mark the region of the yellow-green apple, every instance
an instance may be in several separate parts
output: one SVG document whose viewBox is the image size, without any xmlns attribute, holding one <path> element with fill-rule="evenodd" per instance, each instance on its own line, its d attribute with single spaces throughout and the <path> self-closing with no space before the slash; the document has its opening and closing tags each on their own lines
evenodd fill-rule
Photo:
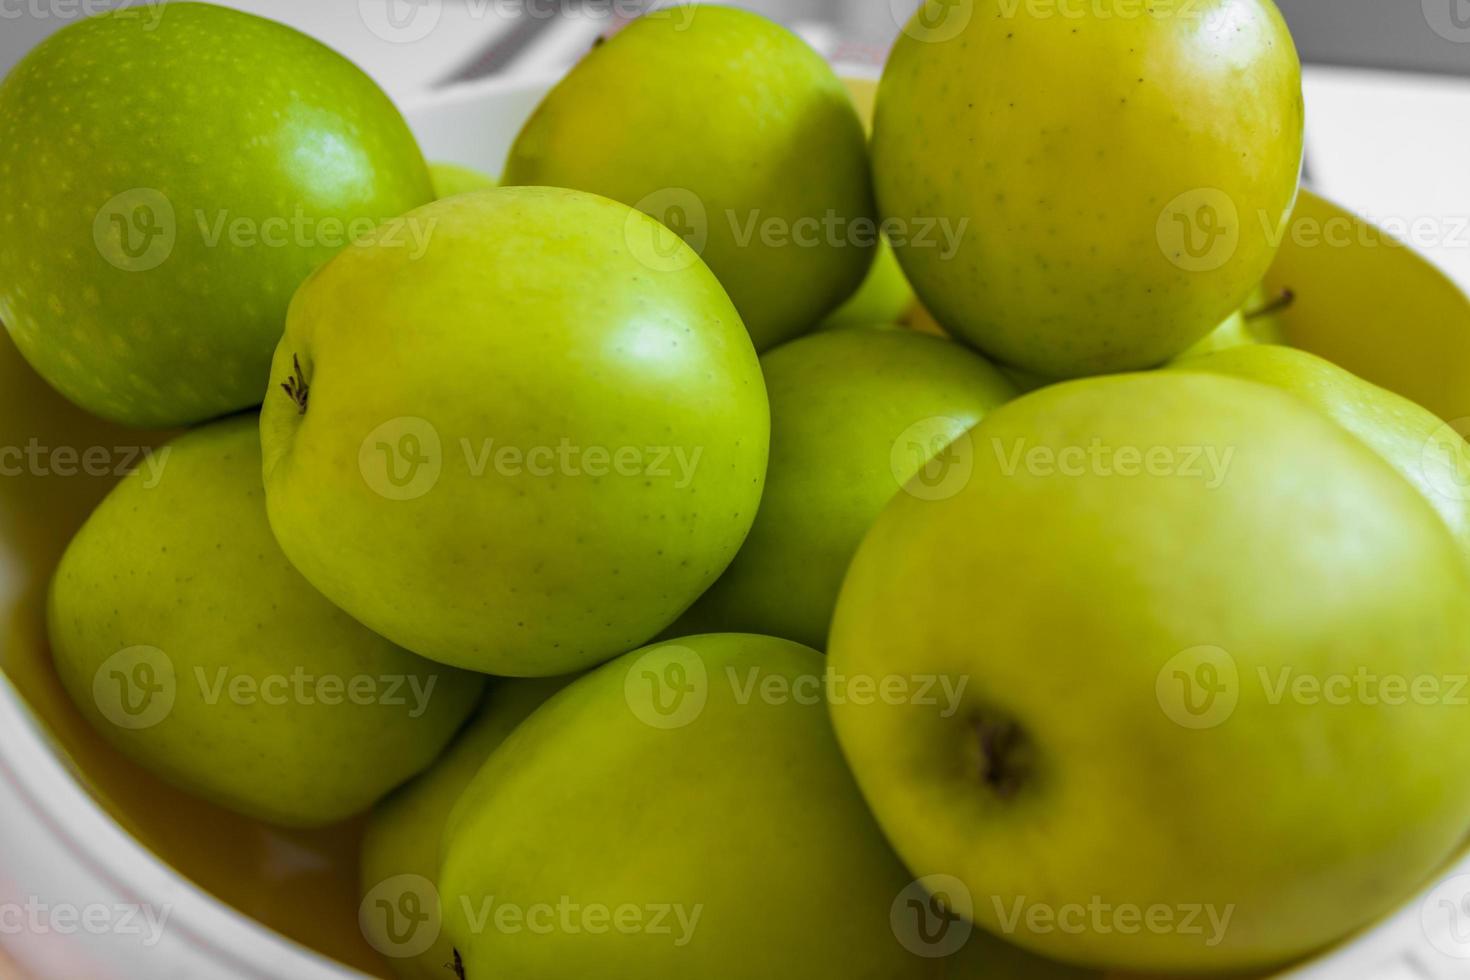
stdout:
<svg viewBox="0 0 1470 980">
<path fill-rule="evenodd" d="M 1432 506 L 1368 447 L 1295 397 L 1253 382 L 1196 372 L 1169 371 L 1059 383 L 994 410 L 968 435 L 976 462 L 972 478 L 944 500 L 899 493 L 862 543 L 840 595 L 828 652 L 833 689 L 863 694 L 831 698 L 838 739 L 881 826 L 915 875 L 952 875 L 970 890 L 978 923 L 1029 949 L 1077 964 L 1165 973 L 1233 972 L 1279 965 L 1344 937 L 1404 903 L 1461 843 L 1470 813 L 1470 783 L 1452 777 L 1470 767 L 1470 721 L 1461 690 L 1470 664 L 1470 569 Z M 950 716 L 916 699 L 882 695 L 897 677 L 949 678 L 965 698 Z"/>
</svg>

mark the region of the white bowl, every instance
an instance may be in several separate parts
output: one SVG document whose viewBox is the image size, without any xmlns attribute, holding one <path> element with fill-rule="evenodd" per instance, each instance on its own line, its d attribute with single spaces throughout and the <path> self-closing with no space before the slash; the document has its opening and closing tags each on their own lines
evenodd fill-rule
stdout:
<svg viewBox="0 0 1470 980">
<path fill-rule="evenodd" d="M 298 978 L 302 980 L 340 980 L 363 975 L 273 932 L 192 884 L 127 833 L 89 793 L 9 680 L 0 674 L 0 976 L 7 975 L 6 956 L 38 978 Z M 1405 248 L 1383 248 L 1365 265 L 1361 249 L 1308 252 L 1288 240 L 1275 273 L 1304 297 L 1288 318 L 1289 328 L 1306 345 L 1449 415 L 1470 415 L 1470 362 L 1447 373 L 1435 360 L 1470 346 L 1470 302 L 1438 273 Z M 1330 953 L 1284 974 L 1295 977 L 1430 978 L 1470 977 L 1470 939 L 1452 928 L 1470 926 L 1470 876 L 1469 861 L 1445 873 L 1446 886 L 1407 905 L 1400 913 Z M 536 78 L 485 81 L 428 96 L 405 110 L 429 158 L 470 165 L 498 175 L 511 140 L 553 80 Z M 1381 347 L 1337 343 L 1333 320 L 1341 315 L 1365 315 L 1359 295 L 1378 295 L 1385 331 Z M 36 588 L 10 541 L 0 539 L 0 599 L 7 614 L 36 601 Z M 1300 211 L 1319 220 L 1342 219 L 1342 212 L 1308 194 Z M 168 916 L 159 935 L 151 933 L 144 912 Z M 1401 368 L 1406 357 L 1424 359 L 1424 377 Z M 12 663 L 16 651 L 0 649 L 0 664 Z M 1390 335 L 1386 327 L 1393 322 L 1410 324 Z M 53 919 L 45 910 L 61 910 L 62 919 Z M 1391 346 L 1395 357 L 1380 357 Z"/>
</svg>

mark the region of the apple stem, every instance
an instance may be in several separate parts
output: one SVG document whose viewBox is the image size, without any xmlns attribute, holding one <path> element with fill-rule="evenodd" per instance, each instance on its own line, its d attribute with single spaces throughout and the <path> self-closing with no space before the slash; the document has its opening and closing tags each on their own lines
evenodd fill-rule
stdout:
<svg viewBox="0 0 1470 980">
<path fill-rule="evenodd" d="M 981 717 L 973 722 L 980 748 L 982 781 L 1001 799 L 1009 799 L 1015 796 L 1029 775 L 1029 765 L 1026 759 L 1028 748 L 1026 736 L 1017 724 L 1008 720 L 997 720 Z"/>
<path fill-rule="evenodd" d="M 1245 313 L 1245 319 L 1253 320 L 1282 311 L 1292 306 L 1296 298 L 1295 292 L 1290 287 L 1282 290 L 1280 294 L 1259 308 Z"/>
<path fill-rule="evenodd" d="M 299 361 L 299 357 L 293 354 L 294 375 L 280 386 L 294 402 L 298 405 L 300 413 L 304 415 L 307 411 L 309 387 L 304 377 L 304 373 Z"/>
<path fill-rule="evenodd" d="M 453 970 L 456 976 L 461 980 L 465 980 L 466 976 L 461 955 L 456 947 L 453 951 Z"/>
</svg>

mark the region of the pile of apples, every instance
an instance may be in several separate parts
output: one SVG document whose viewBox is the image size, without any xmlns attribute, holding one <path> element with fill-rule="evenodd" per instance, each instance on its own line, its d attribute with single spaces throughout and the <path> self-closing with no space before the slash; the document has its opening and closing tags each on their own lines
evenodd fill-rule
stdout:
<svg viewBox="0 0 1470 980">
<path fill-rule="evenodd" d="M 363 932 L 404 978 L 970 978 L 1263 971 L 1319 951 L 1400 906 L 1452 856 L 1470 824 L 1470 565 L 1465 442 L 1430 412 L 1276 339 L 1260 284 L 1294 205 L 1302 152 L 1301 65 L 1271 0 L 1081 5 L 927 0 L 904 27 L 878 90 L 870 128 L 832 68 L 785 28 L 733 8 L 686 5 L 648 14 L 589 52 L 547 96 L 516 139 L 499 186 L 457 168 L 430 168 L 390 100 L 345 58 L 281 25 L 200 3 L 79 21 L 42 45 L 0 86 L 0 319 L 35 370 L 80 407 L 135 427 L 184 427 L 154 470 L 125 477 L 71 542 L 49 592 L 49 632 L 59 678 L 97 730 L 139 764 L 209 801 L 281 826 L 323 826 L 371 811 L 362 864 Z"/>
</svg>

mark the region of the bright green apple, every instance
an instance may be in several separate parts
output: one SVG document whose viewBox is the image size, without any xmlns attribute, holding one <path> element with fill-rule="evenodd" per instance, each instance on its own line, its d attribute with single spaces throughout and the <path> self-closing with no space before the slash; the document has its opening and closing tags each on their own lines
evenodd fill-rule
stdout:
<svg viewBox="0 0 1470 980">
<path fill-rule="evenodd" d="M 648 13 L 590 52 L 549 94 L 520 133 L 509 154 L 505 184 L 564 186 L 597 193 L 645 211 L 674 229 L 700 253 L 728 291 L 760 351 L 809 331 L 855 291 L 869 268 L 878 239 L 863 126 L 846 89 L 823 58 L 792 32 L 755 14 L 728 7 L 694 4 Z"/>
<path fill-rule="evenodd" d="M 454 948 L 443 933 L 432 886 L 438 875 L 440 846 L 451 809 L 489 756 L 513 730 L 567 683 L 567 678 L 494 681 L 474 719 L 430 769 L 380 802 L 374 809 L 363 837 L 360 876 L 364 899 L 361 920 L 370 943 L 387 957 L 395 973 L 406 980 L 444 980 L 451 975 Z M 430 903 L 431 915 L 408 930 L 386 916 L 405 905 L 405 899 Z"/>
<path fill-rule="evenodd" d="M 1153 367 L 1182 352 L 1240 308 L 1269 266 L 1296 192 L 1303 142 L 1301 67 L 1287 26 L 1271 0 L 1224 0 L 1138 5 L 1130 12 L 1096 7 L 983 0 L 958 4 L 924 0 L 890 55 L 878 95 L 872 149 L 876 193 L 884 220 L 911 229 L 911 242 L 891 234 L 900 261 L 919 297 L 948 331 L 1006 363 L 1057 378 Z M 942 234 L 919 235 L 935 223 Z"/>
<path fill-rule="evenodd" d="M 785 637 L 822 650 L 826 645 L 828 628 L 842 578 L 861 539 L 886 504 L 916 473 L 922 476 L 916 492 L 937 493 L 971 462 L 943 451 L 994 407 L 1016 396 L 1016 388 L 980 356 L 946 340 L 906 331 L 867 328 L 815 334 L 776 348 L 761 358 L 771 405 L 771 453 L 765 492 L 751 533 L 730 568 L 677 625 L 685 632 L 742 631 Z"/>
<path fill-rule="evenodd" d="M 823 703 L 821 655 L 793 643 L 768 637 L 726 634 L 690 637 L 632 652 L 574 682 L 518 727 L 491 756 L 456 804 L 445 836 L 439 886 L 446 928 L 467 979 L 627 977 L 881 980 L 1044 976 L 1056 969 L 1024 954 L 989 956 L 999 944 L 939 909 L 926 920 L 932 899 L 901 866 L 875 825 L 840 757 Z M 951 955 L 960 950 L 977 969 L 954 970 Z"/>
<path fill-rule="evenodd" d="M 498 184 L 495 179 L 472 168 L 450 163 L 435 162 L 428 165 L 436 199 L 442 199 L 464 193 L 493 188 Z"/>
<path fill-rule="evenodd" d="M 1291 395 L 1238 379 L 1180 370 L 1058 384 L 995 410 L 972 432 L 974 478 L 945 500 L 898 494 L 859 549 L 837 605 L 829 652 L 833 719 L 842 747 L 877 818 L 912 872 L 958 877 L 976 897 L 976 921 L 1020 945 L 1069 962 L 1151 972 L 1230 972 L 1278 965 L 1340 939 L 1403 904 L 1458 847 L 1470 822 L 1470 782 L 1445 777 L 1470 768 L 1470 713 L 1455 703 L 1470 663 L 1470 569 L 1433 509 L 1373 451 Z M 949 716 L 916 699 L 874 696 L 886 683 L 919 676 L 965 687 L 960 709 Z"/>
<path fill-rule="evenodd" d="M 1249 346 L 1223 350 L 1175 363 L 1176 370 L 1210 372 L 1258 382 L 1287 391 L 1315 407 L 1364 442 L 1418 489 L 1443 518 L 1468 556 L 1470 550 L 1470 448 L 1459 433 L 1431 412 L 1402 397 L 1370 383 L 1308 352 L 1280 346 Z"/>
<path fill-rule="evenodd" d="M 1278 314 L 1280 310 L 1292 302 L 1291 295 L 1270 298 L 1263 287 L 1257 287 L 1243 308 L 1233 313 L 1212 332 L 1172 360 L 1173 364 L 1206 354 L 1245 346 L 1284 343 L 1284 333 Z"/>
<path fill-rule="evenodd" d="M 898 323 L 913 312 L 915 296 L 892 249 L 886 238 L 880 238 L 872 265 L 858 290 L 824 320 L 818 330 L 840 329 Z M 877 89 L 876 81 L 868 79 L 846 78 L 844 82 L 866 130 L 870 132 Z"/>
<path fill-rule="evenodd" d="M 469 714 L 480 695 L 483 679 L 415 657 L 364 628 L 324 599 L 293 569 L 272 538 L 265 511 L 257 421 L 249 414 L 193 430 L 157 452 L 158 466 L 138 469 L 114 489 L 71 542 L 55 575 L 49 598 L 48 625 L 56 668 L 71 698 L 98 731 L 129 757 L 172 783 L 228 808 L 275 824 L 319 826 L 355 815 L 431 762 Z"/>
<path fill-rule="evenodd" d="M 391 226 L 345 251 L 305 283 L 292 305 L 261 418 L 270 521 L 287 555 L 321 591 L 374 630 L 427 657 L 496 674 L 546 677 L 590 666 L 648 641 L 694 601 L 728 566 L 755 518 L 767 461 L 770 417 L 758 360 L 736 311 L 716 279 L 679 238 L 643 214 L 596 195 L 552 188 L 509 188 L 456 196 L 405 216 L 429 244 L 420 255 Z"/>
<path fill-rule="evenodd" d="M 291 295 L 310 272 L 351 240 L 380 222 L 433 199 L 427 168 L 406 123 L 382 91 L 347 59 L 294 30 L 247 14 L 206 4 L 176 3 L 150 17 L 135 7 L 80 21 L 44 42 L 14 69 L 0 88 L 0 318 L 31 365 L 67 397 L 95 414 L 133 425 L 157 427 L 194 422 L 259 404 Z"/>
<path fill-rule="evenodd" d="M 915 297 L 887 240 L 881 240 L 869 272 L 858 289 L 820 324 L 818 330 L 834 330 L 897 323 L 911 311 Z"/>
</svg>

